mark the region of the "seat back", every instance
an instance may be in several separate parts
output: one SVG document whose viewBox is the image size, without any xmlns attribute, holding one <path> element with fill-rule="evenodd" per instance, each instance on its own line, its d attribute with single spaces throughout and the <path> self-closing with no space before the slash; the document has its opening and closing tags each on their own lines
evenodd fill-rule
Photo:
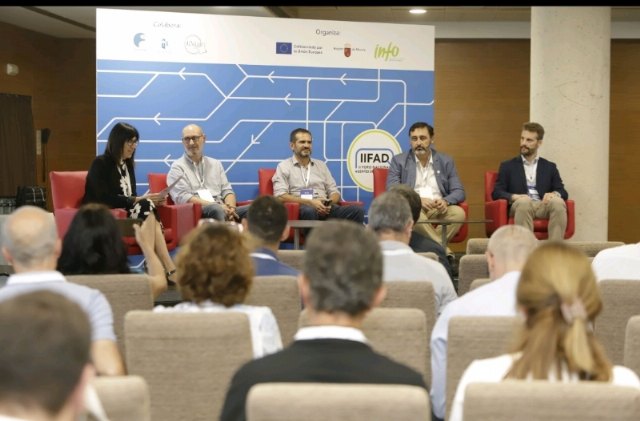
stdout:
<svg viewBox="0 0 640 421">
<path fill-rule="evenodd" d="M 455 316 L 450 319 L 448 328 L 446 396 L 447 418 L 449 417 L 452 403 L 460 378 L 472 360 L 494 357 L 508 352 L 518 326 L 522 325 L 522 319 L 515 317 L 485 316 Z"/>
<path fill-rule="evenodd" d="M 430 402 L 426 390 L 420 387 L 407 385 L 373 384 L 301 383 L 262 383 L 254 386 L 250 389 L 247 399 L 247 421 L 299 421 L 352 420 L 350 421 L 386 420 L 413 421 L 430 419 Z"/>
<path fill-rule="evenodd" d="M 386 191 L 386 185 L 388 174 L 388 168 L 373 168 L 373 196 L 374 198 Z"/>
<path fill-rule="evenodd" d="M 51 194 L 54 214 L 56 210 L 67 208 L 78 209 L 81 205 L 85 190 L 87 171 L 51 171 L 49 174 L 51 186 Z"/>
<path fill-rule="evenodd" d="M 105 411 L 109 421 L 129 421 L 133 420 L 142 421 L 150 421 L 151 419 L 149 388 L 146 381 L 141 376 L 99 376 L 92 379 L 92 384 Z"/>
<path fill-rule="evenodd" d="M 304 258 L 306 251 L 304 250 L 294 250 L 280 249 L 277 253 L 277 258 L 284 263 L 298 270 L 299 271 L 303 271 Z"/>
<path fill-rule="evenodd" d="M 272 177 L 275 175 L 276 169 L 272 168 L 258 168 L 258 192 L 259 196 L 268 195 L 273 195 L 273 186 Z"/>
<path fill-rule="evenodd" d="M 428 344 L 436 319 L 436 304 L 434 288 L 432 282 L 422 281 L 392 281 L 384 283 L 388 291 L 385 298 L 380 305 L 381 308 L 412 308 L 422 310 L 426 318 L 426 330 L 427 346 L 425 352 L 426 363 L 425 370 L 425 381 L 429 386 L 431 378 L 431 357 L 430 348 Z"/>
<path fill-rule="evenodd" d="M 625 337 L 624 360 L 624 366 L 634 370 L 637 375 L 640 376 L 640 315 L 637 315 L 630 318 L 627 324 Z"/>
<path fill-rule="evenodd" d="M 98 275 L 70 275 L 65 278 L 70 282 L 83 285 L 98 290 L 104 294 L 111 307 L 113 315 L 114 331 L 116 335 L 119 348 L 122 355 L 125 355 L 124 324 L 125 315 L 132 310 L 150 310 L 154 307 L 151 284 L 147 276 L 143 274 L 111 274 L 107 275 L 102 274 Z"/>
<path fill-rule="evenodd" d="M 423 311 L 415 308 L 374 308 L 364 319 L 362 330 L 374 350 L 400 363 L 407 365 L 422 374 L 426 384 L 428 380 L 427 373 L 429 362 L 426 356 L 429 345 L 427 331 L 426 317 Z M 299 327 L 309 326 L 309 319 L 308 310 L 304 309 L 300 314 Z"/>
<path fill-rule="evenodd" d="M 167 182 L 167 174 L 163 173 L 148 173 L 148 177 L 149 189 L 151 193 L 156 193 L 168 187 Z M 167 195 L 167 205 L 173 205 L 174 203 L 172 199 L 171 195 Z"/>
<path fill-rule="evenodd" d="M 595 321 L 594 332 L 604 347 L 607 355 L 613 364 L 623 364 L 624 354 L 624 350 L 625 332 L 627 324 L 630 318 L 635 315 L 640 315 L 640 280 L 601 280 L 599 284 L 603 306 L 602 311 Z"/>
<path fill-rule="evenodd" d="M 640 390 L 636 388 L 617 386 L 604 382 L 595 382 L 559 383 L 540 380 L 531 381 L 517 380 L 510 380 L 497 383 L 471 383 L 466 389 L 463 407 L 465 421 L 482 421 L 486 420 L 499 421 L 515 420 L 524 421 L 568 420 L 590 421 L 603 420 L 629 421 L 640 419 Z"/>
<path fill-rule="evenodd" d="M 298 326 L 298 320 L 300 312 L 302 308 L 301 298 L 296 277 L 290 276 L 255 276 L 253 280 L 249 293 L 245 300 L 245 305 L 266 306 L 271 309 L 277 321 L 283 345 L 286 346 L 292 342 Z"/>
<path fill-rule="evenodd" d="M 485 285 L 491 282 L 491 278 L 478 278 L 474 280 L 471 283 L 469 290 L 470 291 Z"/>
<path fill-rule="evenodd" d="M 498 171 L 486 171 L 484 178 L 484 198 L 485 202 L 493 201 L 492 196 L 494 186 L 498 176 Z"/>
<path fill-rule="evenodd" d="M 484 254 L 467 254 L 460 258 L 458 269 L 458 281 L 457 290 L 459 297 L 469 291 L 472 281 L 479 278 L 488 278 L 489 274 L 488 263 Z"/>
<path fill-rule="evenodd" d="M 132 311 L 127 314 L 125 320 L 126 358 L 129 374 L 145 377 L 150 389 L 152 421 L 196 420 L 217 420 L 221 411 L 228 386 L 234 373 L 245 363 L 252 359 L 252 344 L 248 316 L 239 312 L 211 313 L 207 312 L 185 313 L 161 313 L 149 311 Z"/>
</svg>

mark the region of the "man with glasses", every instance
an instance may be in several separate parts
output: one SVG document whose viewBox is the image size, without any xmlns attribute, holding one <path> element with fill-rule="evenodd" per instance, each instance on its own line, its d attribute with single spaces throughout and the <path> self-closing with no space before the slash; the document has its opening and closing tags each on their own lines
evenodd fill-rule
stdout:
<svg viewBox="0 0 640 421">
<path fill-rule="evenodd" d="M 202 205 L 202 218 L 211 218 L 221 221 L 230 220 L 240 221 L 246 214 L 248 206 L 236 207 L 236 197 L 228 180 L 221 162 L 211 157 L 204 156 L 203 152 L 206 136 L 200 127 L 194 124 L 188 124 L 182 131 L 182 140 L 185 152 L 182 157 L 173 162 L 167 177 L 167 182 L 170 187 L 170 194 L 175 203 L 179 204 L 188 203 L 198 203 Z"/>
</svg>

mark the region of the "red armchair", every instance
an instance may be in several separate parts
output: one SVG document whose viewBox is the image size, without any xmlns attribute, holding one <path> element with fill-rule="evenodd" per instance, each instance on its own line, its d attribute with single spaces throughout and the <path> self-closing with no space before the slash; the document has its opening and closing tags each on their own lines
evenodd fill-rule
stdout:
<svg viewBox="0 0 640 421">
<path fill-rule="evenodd" d="M 388 168 L 373 168 L 373 194 L 374 198 L 386 191 L 386 186 L 388 174 Z M 468 235 L 468 224 L 462 224 L 460 230 L 456 234 L 449 242 L 452 243 L 459 243 L 465 241 Z M 459 206 L 465 211 L 465 218 L 468 218 L 469 211 L 468 210 L 468 205 L 466 201 L 463 201 L 457 204 Z"/>
<path fill-rule="evenodd" d="M 493 232 L 503 225 L 510 224 L 514 224 L 514 218 L 508 216 L 508 205 L 507 201 L 503 199 L 495 200 L 492 199 L 492 193 L 499 173 L 495 171 L 486 171 L 484 179 L 485 197 L 485 218 L 493 221 L 486 224 L 486 233 L 489 238 Z M 565 232 L 564 238 L 568 239 L 572 237 L 575 231 L 575 202 L 570 199 L 566 201 L 567 213 L 567 226 Z M 548 219 L 534 219 L 534 235 L 539 239 L 548 239 Z"/>
</svg>

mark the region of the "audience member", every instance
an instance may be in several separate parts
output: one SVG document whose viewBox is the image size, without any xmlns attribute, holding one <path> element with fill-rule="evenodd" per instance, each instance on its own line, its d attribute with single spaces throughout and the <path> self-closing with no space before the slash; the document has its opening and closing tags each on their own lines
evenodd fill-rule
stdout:
<svg viewBox="0 0 640 421">
<path fill-rule="evenodd" d="M 446 407 L 446 383 L 448 332 L 448 325 L 451 318 L 457 316 L 517 316 L 516 295 L 516 290 L 521 271 L 529 255 L 536 247 L 538 242 L 532 232 L 523 227 L 515 225 L 504 225 L 495 231 L 490 238 L 485 255 L 487 259 L 490 277 L 492 282 L 472 291 L 468 292 L 449 304 L 440 315 L 436 322 L 431 337 L 432 379 L 431 390 L 432 410 L 436 418 L 444 419 Z"/>
<path fill-rule="evenodd" d="M 413 224 L 413 219 L 408 202 L 398 193 L 386 192 L 374 199 L 368 212 L 369 220 L 368 227 L 375 232 L 379 240 L 383 255 L 384 281 L 428 281 L 432 283 L 435 293 L 436 311 L 438 315 L 448 303 L 457 298 L 456 293 L 451 280 L 443 266 L 435 260 L 417 254 L 408 246 Z"/>
<path fill-rule="evenodd" d="M 57 269 L 65 275 L 120 274 L 127 274 L 131 273 L 125 244 L 122 239 L 122 234 L 111 212 L 103 205 L 94 203 L 82 206 L 76 214 L 63 240 L 62 251 L 57 263 Z M 167 289 L 167 282 L 162 265 L 156 253 L 155 235 L 157 222 L 156 218 L 146 218 L 140 227 L 134 225 L 135 234 L 145 258 L 154 297 L 158 296 Z"/>
<path fill-rule="evenodd" d="M 520 142 L 520 156 L 504 161 L 500 164 L 498 176 L 492 194 L 493 200 L 504 199 L 509 203 L 509 216 L 514 217 L 515 224 L 524 226 L 533 232 L 533 218 L 549 218 L 548 232 L 549 239 L 559 241 L 563 239 L 567 224 L 566 200 L 568 196 L 558 170 L 556 164 L 538 156 L 538 150 L 542 143 L 545 131 L 540 124 L 533 122 L 528 122 L 523 124 Z"/>
<path fill-rule="evenodd" d="M 409 244 L 415 253 L 431 252 L 437 255 L 439 261 L 446 269 L 451 279 L 453 279 L 453 271 L 445 250 L 440 243 L 412 228 Z M 422 205 L 421 198 L 415 190 L 404 184 L 395 184 L 388 191 L 398 193 L 407 199 L 411 209 L 414 226 L 418 222 L 422 209 Z"/>
<path fill-rule="evenodd" d="M 303 272 L 299 278 L 302 295 L 310 323 L 298 331 L 292 344 L 281 352 L 247 363 L 234 376 L 229 387 L 221 416 L 221 421 L 246 420 L 245 405 L 248 392 L 254 384 L 269 382 L 312 382 L 403 384 L 426 387 L 421 374 L 371 350 L 361 330 L 363 320 L 368 312 L 383 300 L 386 292 L 382 279 L 382 258 L 380 248 L 374 235 L 361 225 L 348 221 L 333 220 L 326 223 L 321 230 L 315 230 L 308 239 Z"/>
<path fill-rule="evenodd" d="M 260 196 L 252 202 L 247 213 L 247 217 L 243 221 L 243 225 L 250 234 L 253 252 L 251 254 L 256 276 L 283 275 L 298 276 L 299 272 L 295 269 L 279 261 L 277 254 L 281 241 L 287 238 L 289 234 L 287 210 L 281 201 L 272 196 Z"/>
<path fill-rule="evenodd" d="M 588 259 L 582 252 L 565 243 L 550 242 L 540 246 L 532 252 L 523 269 L 517 289 L 517 304 L 525 316 L 526 320 L 514 353 L 472 362 L 465 371 L 459 383 L 452 407 L 450 421 L 459 421 L 463 419 L 464 392 L 468 384 L 478 382 L 497 382 L 508 379 L 543 379 L 566 382 L 585 381 L 599 381 L 616 385 L 640 388 L 640 380 L 633 371 L 625 367 L 611 365 L 592 329 L 593 324 L 602 307 L 598 286 Z"/>
<path fill-rule="evenodd" d="M 87 317 L 79 306 L 60 295 L 49 291 L 40 291 L 20 295 L 0 303 L 0 398 L 0 420 L 11 420 L 74 421 L 83 413 L 85 392 L 94 373 L 90 360 L 91 327 Z"/>
<path fill-rule="evenodd" d="M 95 158 L 88 172 L 85 187 L 85 193 L 82 203 L 101 203 L 111 208 L 123 208 L 127 210 L 129 218 L 138 219 L 145 219 L 152 214 L 156 220 L 156 206 L 166 203 L 166 194 L 152 193 L 137 197 L 137 191 L 134 167 L 135 163 L 135 153 L 140 138 L 138 130 L 129 124 L 125 123 L 117 123 L 111 130 L 104 154 Z M 156 252 L 166 270 L 166 277 L 168 281 L 173 281 L 172 277 L 175 272 L 175 266 L 168 251 L 161 225 L 157 224 L 155 233 L 156 237 L 155 244 Z"/>
<path fill-rule="evenodd" d="M 54 221 L 47 212 L 40 208 L 31 206 L 24 206 L 15 210 L 6 220 L 2 234 L 2 252 L 5 258 L 13 267 L 15 273 L 8 278 L 6 286 L 0 289 L 0 301 L 25 293 L 40 290 L 48 290 L 62 294 L 82 307 L 88 316 L 92 327 L 92 339 L 91 356 L 98 373 L 106 375 L 124 375 L 124 365 L 116 343 L 116 338 L 113 328 L 113 317 L 111 307 L 106 298 L 100 291 L 66 281 L 63 275 L 55 270 L 61 247 Z"/>
<path fill-rule="evenodd" d="M 350 220 L 363 223 L 364 219 L 364 211 L 362 207 L 353 205 L 343 206 L 339 205 L 341 198 L 334 179 L 324 161 L 311 158 L 312 148 L 312 137 L 311 132 L 303 128 L 297 128 L 290 133 L 290 147 L 293 152 L 293 156 L 279 163 L 272 179 L 274 191 L 274 195 L 284 202 L 296 202 L 300 204 L 300 211 L 299 220 L 312 220 L 336 218 Z"/>
<path fill-rule="evenodd" d="M 640 280 L 640 243 L 623 245 L 602 250 L 595 256 L 592 262 L 592 267 L 598 281 L 605 279 L 621 279 Z"/>
<path fill-rule="evenodd" d="M 189 233 L 179 251 L 176 259 L 178 284 L 184 302 L 172 307 L 156 306 L 154 311 L 175 312 L 216 312 L 233 311 L 247 314 L 250 324 L 254 357 L 260 357 L 280 350 L 282 346 L 280 334 L 276 319 L 269 307 L 245 305 L 243 303 L 251 287 L 254 274 L 250 256 L 241 234 L 224 223 L 204 223 Z"/>
<path fill-rule="evenodd" d="M 387 189 L 396 184 L 405 184 L 414 189 L 419 193 L 422 203 L 422 211 L 418 222 L 415 227 L 418 232 L 436 241 L 440 241 L 442 237 L 442 225 L 435 226 L 421 221 L 434 218 L 457 221 L 465 219 L 465 211 L 457 204 L 465 200 L 465 191 L 457 173 L 453 159 L 449 156 L 433 149 L 434 139 L 434 128 L 426 122 L 416 122 L 409 128 L 410 151 L 393 156 L 390 163 L 387 181 Z M 447 242 L 459 231 L 461 224 L 451 224 L 447 232 Z M 451 251 L 447 249 L 448 254 L 453 255 Z"/>
<path fill-rule="evenodd" d="M 221 221 L 238 221 L 245 216 L 248 206 L 237 207 L 236 197 L 231 185 L 227 178 L 223 167 L 220 161 L 204 155 L 203 150 L 206 140 L 206 136 L 200 126 L 194 124 L 190 124 L 182 129 L 182 140 L 185 151 L 182 157 L 174 161 L 167 176 L 167 182 L 169 186 L 174 186 L 170 190 L 171 197 L 177 204 L 192 203 L 202 205 L 202 218 L 211 218 Z"/>
</svg>

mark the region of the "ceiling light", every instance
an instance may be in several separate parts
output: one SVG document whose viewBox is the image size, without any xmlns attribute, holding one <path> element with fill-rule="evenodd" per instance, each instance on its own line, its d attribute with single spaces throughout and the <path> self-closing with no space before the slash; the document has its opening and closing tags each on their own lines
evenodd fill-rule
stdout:
<svg viewBox="0 0 640 421">
<path fill-rule="evenodd" d="M 414 14 L 423 14 L 427 13 L 427 10 L 422 8 L 414 8 L 409 10 L 409 13 Z"/>
</svg>

